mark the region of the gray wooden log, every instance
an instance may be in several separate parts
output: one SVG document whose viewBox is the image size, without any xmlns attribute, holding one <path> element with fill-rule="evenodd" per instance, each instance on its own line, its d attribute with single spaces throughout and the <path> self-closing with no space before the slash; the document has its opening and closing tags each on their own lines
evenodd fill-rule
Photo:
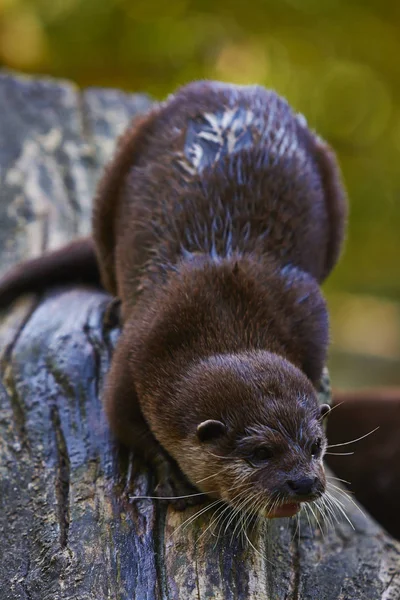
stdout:
<svg viewBox="0 0 400 600">
<path fill-rule="evenodd" d="M 217 538 L 218 527 L 208 529 L 213 511 L 209 510 L 187 527 L 179 527 L 197 508 L 180 513 L 152 500 L 132 500 L 132 496 L 153 494 L 151 472 L 112 439 L 102 410 L 101 389 L 119 331 L 106 329 L 102 318 L 109 299 L 105 293 L 83 288 L 56 290 L 39 299 L 26 298 L 18 302 L 0 321 L 1 372 L 0 397 L 0 597 L 5 600 L 118 600 L 264 599 L 275 600 L 400 600 L 400 546 L 354 506 L 342 498 L 355 530 L 344 520 L 321 534 L 317 526 L 303 517 L 296 533 L 296 521 L 280 520 L 260 524 L 251 535 L 252 547 L 231 528 Z M 0 168 L 1 177 L 0 230 L 1 274 L 13 263 L 59 245 L 89 230 L 92 192 L 102 166 L 112 152 L 116 138 L 131 117 L 146 109 L 150 101 L 142 95 L 128 95 L 114 90 L 92 90 L 81 92 L 69 82 L 31 79 L 4 73 L 0 74 Z"/>
</svg>

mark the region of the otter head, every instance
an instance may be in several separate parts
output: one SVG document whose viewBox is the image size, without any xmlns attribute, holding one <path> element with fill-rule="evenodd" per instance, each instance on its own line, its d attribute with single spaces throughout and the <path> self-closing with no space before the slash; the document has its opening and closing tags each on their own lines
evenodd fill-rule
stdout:
<svg viewBox="0 0 400 600">
<path fill-rule="evenodd" d="M 322 460 L 327 444 L 322 422 L 329 409 L 328 405 L 319 405 L 314 387 L 301 371 L 282 357 L 265 351 L 255 351 L 232 355 L 216 355 L 200 361 L 191 367 L 180 384 L 178 393 L 190 409 L 190 425 L 185 421 L 186 438 L 176 448 L 175 457 L 182 470 L 195 486 L 212 497 L 221 499 L 235 508 L 270 518 L 291 516 L 297 513 L 302 503 L 318 499 L 325 491 L 326 481 Z"/>
</svg>

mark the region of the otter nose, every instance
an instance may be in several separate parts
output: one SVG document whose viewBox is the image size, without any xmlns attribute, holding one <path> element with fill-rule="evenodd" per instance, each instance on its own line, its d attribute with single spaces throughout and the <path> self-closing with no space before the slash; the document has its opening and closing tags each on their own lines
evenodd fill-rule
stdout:
<svg viewBox="0 0 400 600">
<path fill-rule="evenodd" d="M 302 495 L 308 495 L 314 492 L 315 485 L 319 479 L 316 477 L 311 478 L 301 478 L 294 480 L 288 480 L 287 483 L 288 487 L 297 495 L 301 496 Z"/>
</svg>

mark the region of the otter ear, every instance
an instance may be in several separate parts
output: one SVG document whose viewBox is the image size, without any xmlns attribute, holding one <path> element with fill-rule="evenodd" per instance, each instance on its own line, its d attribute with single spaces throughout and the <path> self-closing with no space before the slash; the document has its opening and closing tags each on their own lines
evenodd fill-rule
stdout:
<svg viewBox="0 0 400 600">
<path fill-rule="evenodd" d="M 322 420 L 330 413 L 331 409 L 331 407 L 327 404 L 322 404 L 320 407 L 320 420 Z"/>
<path fill-rule="evenodd" d="M 206 420 L 198 425 L 197 430 L 197 435 L 201 443 L 202 442 L 207 442 L 212 440 L 218 438 L 226 433 L 227 429 L 226 425 L 220 421 L 216 420 Z"/>
</svg>

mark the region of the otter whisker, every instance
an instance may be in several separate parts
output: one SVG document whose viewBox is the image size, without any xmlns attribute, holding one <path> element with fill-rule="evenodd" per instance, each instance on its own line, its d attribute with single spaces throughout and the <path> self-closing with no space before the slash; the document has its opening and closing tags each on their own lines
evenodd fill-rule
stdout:
<svg viewBox="0 0 400 600">
<path fill-rule="evenodd" d="M 276 496 L 272 496 L 266 504 L 264 510 L 266 514 L 271 513 L 277 508 L 280 502 L 281 495 L 277 494 Z"/>
<path fill-rule="evenodd" d="M 220 521 L 220 525 L 217 536 L 219 535 L 224 523 L 225 518 L 229 518 L 231 516 L 229 511 L 232 510 L 237 513 L 237 511 L 232 504 L 226 504 L 225 510 L 224 510 L 212 521 L 216 526 Z M 241 489 L 237 494 L 231 498 L 230 503 L 234 503 L 238 498 L 241 503 L 241 497 L 249 491 L 251 490 L 251 483 L 244 489 L 242 484 L 233 487 L 228 490 L 228 492 L 237 489 L 239 486 Z"/>
<path fill-rule="evenodd" d="M 229 519 L 226 524 L 224 532 L 226 532 L 232 520 L 234 520 L 236 514 L 240 514 L 240 512 L 247 502 L 249 498 L 248 492 L 252 492 L 250 487 L 247 489 L 242 489 L 240 493 L 236 497 L 231 500 L 233 512 L 229 517 Z"/>
<path fill-rule="evenodd" d="M 266 499 L 265 498 L 265 492 L 263 491 L 259 491 L 255 499 L 255 504 L 254 508 L 258 516 L 261 517 L 264 515 L 260 514 L 261 508 L 265 503 Z"/>
<path fill-rule="evenodd" d="M 223 504 L 222 500 L 218 499 L 208 504 L 204 507 L 201 508 L 192 515 L 187 518 L 174 532 L 178 531 L 181 527 L 184 528 L 188 525 L 192 523 L 194 520 L 212 508 L 214 508 L 219 504 Z"/>
<path fill-rule="evenodd" d="M 348 522 L 354 531 L 356 529 L 355 528 L 353 524 L 347 515 L 344 509 L 344 505 L 342 504 L 340 500 L 339 500 L 333 496 L 328 492 L 326 492 L 326 495 L 331 501 L 338 509 Z"/>
<path fill-rule="evenodd" d="M 306 514 L 309 525 L 311 531 L 313 531 L 313 527 L 312 527 L 310 518 L 309 513 L 309 506 L 308 508 L 307 503 L 304 503 L 302 506 L 302 508 Z"/>
<path fill-rule="evenodd" d="M 336 507 L 331 498 L 329 494 L 326 491 L 324 498 L 324 502 L 327 509 L 328 510 L 329 509 L 331 515 L 335 520 L 336 523 L 339 523 L 339 519 L 337 514 Z"/>
<path fill-rule="evenodd" d="M 327 532 L 330 529 L 335 530 L 335 519 L 337 522 L 337 518 L 335 514 L 332 510 L 327 503 L 325 498 L 322 496 L 314 502 L 315 507 L 320 513 L 324 520 Z"/>
<path fill-rule="evenodd" d="M 245 508 L 248 503 L 248 494 L 242 495 L 242 497 L 237 499 L 237 504 L 232 507 L 232 511 L 224 516 L 224 518 L 220 524 L 220 531 L 223 529 L 224 534 L 228 533 L 230 527 L 235 527 L 231 533 L 231 542 L 232 544 L 237 530 L 241 530 L 244 513 Z"/>
<path fill-rule="evenodd" d="M 284 500 L 284 496 L 278 493 L 277 495 L 273 495 L 270 499 L 269 497 L 266 502 L 264 502 L 262 510 L 263 515 L 266 515 L 273 512 L 280 504 L 283 504 Z M 267 527 L 269 527 L 269 520 L 270 519 L 266 518 Z"/>
<path fill-rule="evenodd" d="M 201 534 L 195 542 L 199 542 L 204 535 L 211 529 L 210 534 L 214 537 L 216 537 L 216 543 L 219 539 L 218 535 L 215 535 L 214 528 L 217 522 L 220 520 L 221 516 L 225 514 L 229 509 L 229 505 L 222 501 L 221 504 L 214 512 L 212 516 L 209 524 L 206 528 Z"/>
<path fill-rule="evenodd" d="M 193 522 L 193 521 L 204 513 L 206 512 L 217 505 L 222 503 L 224 501 L 220 500 L 217 500 L 209 504 L 205 507 L 203 507 L 197 511 L 194 515 L 192 515 L 182 523 L 172 532 L 171 536 L 176 534 L 181 529 L 187 526 Z"/>
<path fill-rule="evenodd" d="M 209 451 L 205 452 L 210 456 L 212 456 L 212 457 L 224 460 L 232 460 L 232 458 L 235 458 L 231 455 L 221 456 L 222 455 L 217 455 Z"/>
<path fill-rule="evenodd" d="M 297 521 L 295 533 L 293 537 L 293 540 L 296 535 L 297 534 L 300 539 L 301 537 L 301 519 L 300 512 L 295 516 L 297 517 L 296 521 Z M 298 535 L 297 533 L 298 530 Z"/>
<path fill-rule="evenodd" d="M 328 482 L 328 486 L 336 490 L 347 497 L 348 497 L 349 501 L 351 499 L 351 495 L 353 495 L 356 493 L 348 489 L 347 491 L 346 491 L 342 489 L 342 488 L 335 485 L 331 482 Z"/>
<path fill-rule="evenodd" d="M 253 520 L 254 527 L 258 529 L 260 527 L 261 517 L 260 511 L 263 505 L 264 501 L 264 499 L 258 494 L 254 499 L 254 501 L 252 509 L 252 513 L 254 521 Z"/>
<path fill-rule="evenodd" d="M 355 454 L 355 452 L 349 452 L 339 453 L 325 452 L 325 455 L 340 456 L 346 456 Z"/>
<path fill-rule="evenodd" d="M 329 526 L 332 527 L 333 525 L 333 521 L 332 523 L 331 517 L 327 511 L 326 511 L 324 503 L 322 502 L 315 501 L 314 504 L 315 509 L 317 513 L 321 516 L 323 526 L 326 532 L 327 531 L 329 530 Z"/>
<path fill-rule="evenodd" d="M 223 468 L 216 472 L 195 482 L 196 485 L 205 481 L 213 477 L 215 477 L 219 475 L 223 472 L 227 470 L 227 468 L 229 467 L 225 466 Z"/>
<path fill-rule="evenodd" d="M 325 506 L 322 502 L 320 503 L 316 501 L 314 505 L 316 510 L 320 514 L 324 524 L 324 526 L 327 530 L 333 526 L 333 523 L 332 519 Z"/>
<path fill-rule="evenodd" d="M 198 542 L 209 529 L 214 525 L 216 521 L 229 507 L 224 501 L 220 501 L 218 506 L 213 508 L 215 508 L 215 509 L 212 514 L 210 523 L 208 524 L 206 528 L 200 535 L 197 539 L 196 542 Z"/>
<path fill-rule="evenodd" d="M 243 531 L 245 515 L 244 509 L 247 506 L 252 502 L 253 502 L 253 498 L 251 494 L 249 495 L 251 496 L 246 496 L 242 502 L 236 507 L 237 513 L 238 511 L 239 517 L 238 521 L 236 524 L 233 532 L 233 536 L 234 536 L 239 526 L 241 534 Z M 228 528 L 230 522 L 227 525 Z"/>
<path fill-rule="evenodd" d="M 224 533 L 228 531 L 231 523 L 236 522 L 233 530 L 231 533 L 231 544 L 235 538 L 236 532 L 238 529 L 241 536 L 241 541 L 243 545 L 242 525 L 244 512 L 240 509 L 236 507 L 232 507 L 232 513 L 226 515 L 224 521 L 221 522 L 220 528 L 224 527 Z"/>
<path fill-rule="evenodd" d="M 271 498 L 267 498 L 267 499 L 263 498 L 263 502 L 260 511 L 261 512 L 260 519 L 263 518 L 264 522 L 268 528 L 270 525 L 270 520 L 265 516 L 271 511 L 272 503 Z"/>
<path fill-rule="evenodd" d="M 221 521 L 219 527 L 219 533 L 224 527 L 224 534 L 227 533 L 232 522 L 235 522 L 235 532 L 237 529 L 237 525 L 240 524 L 239 529 L 240 537 L 242 546 L 244 542 L 242 533 L 241 528 L 241 524 L 243 517 L 243 512 L 234 506 L 231 506 L 232 511 L 225 514 L 224 517 Z M 235 539 L 235 535 L 234 531 L 231 531 L 230 539 L 232 545 Z"/>
<path fill-rule="evenodd" d="M 198 539 L 198 541 L 206 534 L 209 529 L 211 529 L 211 535 L 216 538 L 216 542 L 219 537 L 219 532 L 215 535 L 215 528 L 217 524 L 229 510 L 229 504 L 226 504 L 226 502 L 223 502 L 214 513 L 211 518 L 210 524 L 206 528 L 203 532 Z"/>
<path fill-rule="evenodd" d="M 262 555 L 260 551 L 256 549 L 256 548 L 251 541 L 248 536 L 245 530 L 243 528 L 243 532 L 246 539 L 248 543 L 252 548 L 262 559 L 266 559 L 269 563 L 270 561 L 266 557 Z M 270 563 L 272 564 L 274 563 Z"/>
<path fill-rule="evenodd" d="M 225 517 L 230 519 L 230 517 L 234 518 L 235 512 L 238 512 L 234 504 L 237 501 L 242 502 L 242 498 L 247 492 L 251 490 L 250 485 L 247 489 L 240 486 L 241 488 L 238 494 L 235 495 L 230 501 L 231 504 L 227 504 L 227 510 L 219 516 L 215 524 L 217 525 L 220 521 L 220 526 L 218 532 L 218 536 L 223 526 Z M 229 523 L 225 528 L 224 533 L 226 533 Z M 233 511 L 231 515 L 229 508 Z M 236 489 L 235 487 L 230 489 Z"/>
<path fill-rule="evenodd" d="M 300 513 L 297 513 L 296 518 L 296 527 L 292 537 L 291 542 L 291 544 L 297 535 L 300 537 Z"/>
<path fill-rule="evenodd" d="M 312 503 L 309 503 L 308 507 L 316 523 L 317 527 L 321 533 L 322 537 L 325 538 L 326 528 L 326 516 L 324 512 L 318 504 L 316 502 Z"/>
<path fill-rule="evenodd" d="M 267 524 L 268 528 L 268 519 L 265 518 L 265 507 L 269 501 L 266 502 L 265 497 L 265 493 L 261 491 L 257 496 L 254 503 L 253 508 L 253 515 L 255 519 L 254 525 L 255 529 L 259 529 L 261 525 L 261 521 Z M 270 561 L 267 561 L 272 564 L 274 564 Z"/>
<path fill-rule="evenodd" d="M 344 401 L 339 402 L 341 403 L 336 404 L 332 407 L 330 409 L 329 414 L 330 414 L 336 409 L 345 403 L 344 402 Z"/>
<path fill-rule="evenodd" d="M 367 518 L 366 515 L 361 508 L 353 499 L 350 495 L 350 492 L 345 491 L 342 489 L 329 482 L 328 485 L 329 488 L 334 488 L 336 493 L 340 493 L 343 496 L 354 505 L 365 518 Z"/>
<path fill-rule="evenodd" d="M 230 506 L 231 510 L 232 511 L 228 511 L 224 514 L 222 519 L 221 519 L 219 524 L 218 535 L 221 533 L 223 527 L 224 529 L 224 535 L 226 534 L 229 528 L 231 521 L 235 519 L 240 517 L 240 511 L 234 506 Z M 231 538 L 231 545 L 233 542 L 234 537 L 232 533 Z"/>
<path fill-rule="evenodd" d="M 239 519 L 235 526 L 233 534 L 235 534 L 236 531 L 240 523 L 243 527 L 243 523 L 245 516 L 245 508 L 253 502 L 253 498 L 251 492 L 248 496 L 246 492 L 246 494 L 242 500 L 242 501 L 238 503 L 235 507 L 240 518 Z M 227 527 L 229 527 L 229 525 L 232 519 L 227 523 Z"/>
<path fill-rule="evenodd" d="M 239 525 L 240 526 L 239 530 L 243 546 L 245 544 L 246 538 L 245 526 L 247 513 L 243 510 L 240 512 Z"/>
<path fill-rule="evenodd" d="M 245 536 L 248 537 L 246 536 L 246 532 L 248 529 L 250 524 L 253 520 L 254 516 L 254 499 L 252 496 L 251 501 L 251 503 L 248 510 L 247 510 L 243 520 L 243 531 Z"/>
<path fill-rule="evenodd" d="M 322 527 L 320 522 L 311 504 L 308 505 L 308 506 L 314 518 L 323 538 L 325 538 L 325 534 Z"/>
<path fill-rule="evenodd" d="M 212 519 L 209 524 L 206 528 L 197 539 L 197 542 L 201 541 L 200 540 L 214 524 L 216 520 L 217 517 L 216 517 Z M 227 507 L 226 506 L 222 506 L 217 509 L 216 513 L 218 513 L 218 511 L 222 510 L 222 515 L 227 509 Z"/>
<path fill-rule="evenodd" d="M 278 505 L 280 496 L 279 497 L 279 493 L 277 496 L 273 497 L 269 503 L 266 507 L 266 509 L 265 509 L 267 514 L 274 511 Z"/>
<path fill-rule="evenodd" d="M 220 536 L 223 525 L 226 519 L 230 517 L 233 510 L 235 510 L 233 503 L 237 501 L 241 501 L 243 494 L 243 490 L 241 486 L 239 492 L 234 495 L 225 505 L 225 510 L 218 515 L 214 521 L 215 526 L 218 526 L 218 530 L 216 534 L 218 536 Z"/>
<path fill-rule="evenodd" d="M 284 497 L 283 494 L 279 493 L 278 494 L 275 502 L 272 506 L 270 510 L 270 512 L 272 512 L 276 510 L 279 506 L 283 505 L 284 501 Z"/>
<path fill-rule="evenodd" d="M 301 522 L 300 513 L 298 516 L 298 523 L 299 531 L 298 536 L 300 540 L 301 537 Z"/>
<path fill-rule="evenodd" d="M 263 511 L 263 508 L 265 504 L 265 494 L 261 492 L 258 495 L 259 500 L 258 501 L 256 505 L 255 503 L 255 510 L 257 514 L 257 518 L 256 523 L 259 528 L 262 519 L 266 520 L 265 519 Z"/>
<path fill-rule="evenodd" d="M 231 505 L 227 504 L 224 511 L 223 510 L 214 521 L 215 528 L 216 528 L 218 527 L 218 531 L 214 534 L 218 540 L 221 535 L 221 531 L 226 520 L 230 516 L 231 512 L 235 510 Z"/>
<path fill-rule="evenodd" d="M 348 485 L 352 485 L 350 484 L 352 483 L 346 480 L 331 476 L 326 475 L 328 476 L 326 476 L 327 479 L 331 479 L 344 483 Z"/>
<path fill-rule="evenodd" d="M 334 523 L 339 524 L 339 516 L 336 511 L 335 513 L 335 508 L 334 504 L 331 499 L 327 494 L 324 498 L 324 501 L 327 511 L 328 509 L 333 520 L 334 518 Z"/>
<path fill-rule="evenodd" d="M 242 545 L 244 545 L 245 541 L 244 532 L 244 512 L 239 510 L 237 510 L 237 521 L 236 525 L 232 534 L 232 539 L 234 538 L 236 534 L 236 530 L 238 529 L 238 533 L 239 533 Z"/>
<path fill-rule="evenodd" d="M 227 506 L 226 510 L 222 512 L 222 513 L 218 518 L 218 522 L 214 524 L 216 529 L 218 525 L 218 530 L 214 533 L 216 540 L 215 539 L 214 550 L 216 546 L 218 541 L 219 540 L 221 536 L 221 531 L 226 520 L 229 516 L 231 511 L 228 509 L 234 510 L 231 506 Z M 232 539 L 231 542 L 232 544 Z"/>
<path fill-rule="evenodd" d="M 256 505 L 255 503 L 255 510 L 257 513 L 258 518 L 260 521 L 263 517 L 264 519 L 264 514 L 262 510 L 265 504 L 266 504 L 265 494 L 262 490 L 257 494 L 256 501 L 258 497 L 258 501 Z"/>
<path fill-rule="evenodd" d="M 156 500 L 171 500 L 182 499 L 205 495 L 204 491 L 199 493 L 189 494 L 190 495 L 176 496 L 168 496 L 170 497 L 164 496 L 129 496 L 130 501 L 131 500 L 141 500 L 145 499 Z M 215 491 L 212 491 L 208 493 L 215 493 Z"/>
<path fill-rule="evenodd" d="M 259 504 L 264 502 L 264 498 L 265 494 L 263 491 L 259 491 L 255 493 L 253 488 L 251 495 L 250 493 L 250 495 L 251 503 L 249 509 L 248 509 L 252 515 L 255 515 L 257 511 L 257 508 L 256 508 Z"/>
<path fill-rule="evenodd" d="M 219 536 L 224 525 L 226 522 L 224 533 L 227 531 L 229 524 L 240 512 L 233 504 L 229 504 L 226 509 L 218 518 L 215 525 L 219 525 L 217 535 Z M 244 493 L 242 489 L 231 501 L 232 502 L 239 500 L 239 504 Z"/>
<path fill-rule="evenodd" d="M 328 504 L 324 496 L 323 496 L 316 501 L 315 500 L 315 504 L 321 512 L 323 510 L 327 521 L 333 529 L 335 528 L 334 523 L 334 519 L 337 523 L 338 521 L 337 517 L 336 515 L 332 509 Z"/>
<path fill-rule="evenodd" d="M 350 441 L 347 441 L 347 442 L 330 445 L 327 446 L 327 448 L 331 448 L 336 447 L 347 445 L 358 442 L 359 441 L 369 436 L 377 431 L 380 427 L 378 426 L 372 430 L 364 435 Z"/>
<path fill-rule="evenodd" d="M 330 510 L 332 515 L 334 515 L 335 522 L 338 524 L 340 523 L 340 518 L 338 518 L 342 516 L 341 510 L 340 512 L 339 507 L 336 503 L 330 496 L 327 493 L 325 499 L 326 505 Z"/>
</svg>

